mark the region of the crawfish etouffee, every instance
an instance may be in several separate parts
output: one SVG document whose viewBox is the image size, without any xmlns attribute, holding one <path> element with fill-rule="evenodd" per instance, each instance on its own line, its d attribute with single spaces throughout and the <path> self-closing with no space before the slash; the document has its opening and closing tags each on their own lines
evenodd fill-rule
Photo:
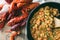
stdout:
<svg viewBox="0 0 60 40">
<path fill-rule="evenodd" d="M 55 30 L 57 29 L 52 30 L 52 27 L 53 29 L 55 25 L 54 18 L 54 17 L 58 15 L 59 11 L 57 8 L 49 7 L 50 6 L 46 6 L 41 8 L 40 7 L 39 11 L 38 11 L 35 13 L 30 21 L 30 28 L 32 36 L 34 39 L 35 40 L 60 40 L 60 30 Z M 58 34 L 58 35 L 57 36 L 57 34 Z"/>
</svg>

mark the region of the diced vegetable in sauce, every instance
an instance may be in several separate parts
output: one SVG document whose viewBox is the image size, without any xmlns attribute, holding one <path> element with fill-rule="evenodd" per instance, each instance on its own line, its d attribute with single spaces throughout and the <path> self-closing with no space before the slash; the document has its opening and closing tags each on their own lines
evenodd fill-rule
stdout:
<svg viewBox="0 0 60 40">
<path fill-rule="evenodd" d="M 60 35 L 59 37 L 60 33 L 60 30 L 54 30 L 56 29 L 52 30 L 52 28 L 55 26 L 54 17 L 58 15 L 59 12 L 58 9 L 47 6 L 45 7 L 43 7 L 39 9 L 40 10 L 35 13 L 30 21 L 30 28 L 32 36 L 34 39 L 35 40 L 60 40 Z M 58 34 L 58 35 L 57 36 L 57 34 Z"/>
</svg>

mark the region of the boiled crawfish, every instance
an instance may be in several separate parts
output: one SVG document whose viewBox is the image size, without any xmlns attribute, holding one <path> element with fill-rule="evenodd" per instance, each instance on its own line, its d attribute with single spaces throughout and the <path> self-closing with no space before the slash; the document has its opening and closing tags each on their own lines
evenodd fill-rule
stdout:
<svg viewBox="0 0 60 40">
<path fill-rule="evenodd" d="M 11 31 L 16 31 L 14 32 L 10 35 L 10 40 L 14 40 L 15 36 L 17 36 L 18 33 L 18 31 L 21 31 L 18 29 L 19 28 L 18 26 L 22 26 L 25 25 L 26 21 L 24 21 L 22 22 L 22 20 L 25 20 L 28 16 L 30 11 L 35 8 L 39 5 L 39 3 L 37 3 L 36 2 L 34 3 L 32 2 L 33 0 L 10 0 L 9 2 L 8 0 L 5 1 L 9 4 L 11 5 L 9 6 L 10 7 L 7 14 L 5 13 L 2 16 L 0 16 L 0 29 L 2 29 L 4 27 L 6 20 L 8 20 L 8 23 L 7 24 L 8 24 L 8 26 L 13 26 L 11 27 Z M 19 12 L 18 13 L 16 11 L 18 11 L 18 8 L 21 13 L 23 14 L 18 16 L 18 15 L 15 15 L 15 14 L 19 14 Z M 1 6 L 0 9 L 4 6 Z M 16 30 L 17 30 L 17 33 Z M 7 18 L 7 17 L 9 17 Z M 17 29 L 15 30 L 15 29 Z M 22 22 L 22 23 L 21 22 Z M 14 29 L 14 30 L 13 30 Z"/>
<path fill-rule="evenodd" d="M 28 11 L 32 10 L 33 9 L 39 5 L 38 3 L 31 3 L 31 4 L 22 8 L 21 13 L 22 11 L 22 16 L 16 17 L 10 20 L 7 24 L 10 26 L 14 25 L 19 22 L 23 20 L 27 17 L 28 17 Z"/>
</svg>

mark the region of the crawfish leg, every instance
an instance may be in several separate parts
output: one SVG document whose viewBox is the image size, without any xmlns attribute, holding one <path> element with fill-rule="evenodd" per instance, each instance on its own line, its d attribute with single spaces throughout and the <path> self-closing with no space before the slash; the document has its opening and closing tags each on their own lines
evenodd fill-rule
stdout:
<svg viewBox="0 0 60 40">
<path fill-rule="evenodd" d="M 4 0 L 9 4 L 14 0 Z"/>
<path fill-rule="evenodd" d="M 12 0 L 14 1 L 20 3 L 18 2 L 23 3 L 30 3 L 34 0 Z"/>
<path fill-rule="evenodd" d="M 3 5 L 1 3 L 0 7 L 0 11 L 2 9 Z"/>
<path fill-rule="evenodd" d="M 12 13 L 8 13 L 7 21 L 8 21 L 13 18 L 14 18 L 14 15 L 15 11 L 10 12 Z"/>
<path fill-rule="evenodd" d="M 13 2 L 12 1 L 10 8 L 9 9 L 9 13 L 10 13 L 14 10 L 15 10 L 19 9 L 17 7 L 17 3 Z"/>
<path fill-rule="evenodd" d="M 25 9 L 28 13 L 30 11 L 39 5 L 39 3 L 35 2 L 36 3 L 32 3 L 22 8 Z"/>
<path fill-rule="evenodd" d="M 1 15 L 0 16 L 0 22 L 6 21 L 6 19 L 8 15 L 9 14 L 5 13 Z"/>
<path fill-rule="evenodd" d="M 11 12 L 18 9 L 19 8 L 20 8 L 28 3 L 20 3 L 12 2 L 10 7 L 9 12 Z"/>
<path fill-rule="evenodd" d="M 13 31 L 12 32 L 10 36 L 10 40 L 14 40 L 15 36 L 17 36 L 17 32 Z"/>
<path fill-rule="evenodd" d="M 20 8 L 28 4 L 29 3 L 19 3 L 18 2 L 17 7 Z"/>
<path fill-rule="evenodd" d="M 5 23 L 3 22 L 1 22 L 0 25 L 0 30 L 4 27 Z"/>
<path fill-rule="evenodd" d="M 4 26 L 6 21 L 7 15 L 7 13 L 3 13 L 5 14 L 0 15 L 0 31 Z"/>
<path fill-rule="evenodd" d="M 14 40 L 16 36 L 20 34 L 22 32 L 20 31 L 19 31 L 15 32 L 17 31 L 12 31 L 12 32 L 10 36 L 10 40 Z"/>
<path fill-rule="evenodd" d="M 22 14 L 21 16 L 17 17 L 14 18 L 10 20 L 7 24 L 10 26 L 12 26 L 17 23 L 22 21 L 23 20 L 28 17 L 28 12 L 24 11 L 26 10 L 21 10 Z"/>
</svg>

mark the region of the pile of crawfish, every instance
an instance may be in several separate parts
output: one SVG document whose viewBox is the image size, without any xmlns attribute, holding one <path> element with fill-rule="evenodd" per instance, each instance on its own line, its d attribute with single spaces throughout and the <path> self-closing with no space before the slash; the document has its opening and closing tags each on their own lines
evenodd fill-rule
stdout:
<svg viewBox="0 0 60 40">
<path fill-rule="evenodd" d="M 20 33 L 20 28 L 24 27 L 26 23 L 28 16 L 30 11 L 39 5 L 39 3 L 35 2 L 31 2 L 34 0 L 5 0 L 10 6 L 9 5 L 9 10 L 7 12 L 3 13 L 0 14 L 0 29 L 1 31 L 3 27 L 4 29 L 5 24 L 6 24 L 12 28 L 8 31 L 11 32 L 12 32 L 10 39 L 10 40 L 14 40 L 14 37 Z M 4 5 L 0 5 L 0 10 L 2 10 Z"/>
</svg>

